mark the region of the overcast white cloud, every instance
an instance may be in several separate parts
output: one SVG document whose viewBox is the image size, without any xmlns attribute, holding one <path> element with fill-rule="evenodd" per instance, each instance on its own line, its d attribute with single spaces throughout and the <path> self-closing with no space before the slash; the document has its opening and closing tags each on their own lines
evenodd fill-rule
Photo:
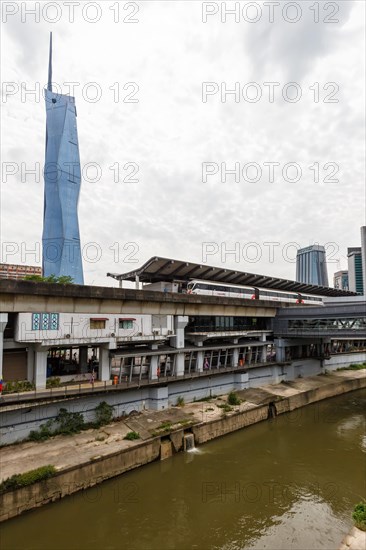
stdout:
<svg viewBox="0 0 366 550">
<path fill-rule="evenodd" d="M 261 19 L 255 23 L 244 21 L 242 9 L 249 2 L 240 2 L 241 16 L 239 24 L 232 15 L 222 24 L 220 10 L 203 22 L 201 1 L 119 2 L 120 23 L 112 21 L 117 2 L 97 2 L 102 16 L 94 25 L 82 18 L 82 10 L 89 3 L 88 18 L 94 18 L 92 2 L 81 2 L 75 9 L 75 21 L 71 24 L 66 3 L 53 1 L 62 17 L 55 23 L 47 22 L 41 9 L 39 22 L 24 11 L 24 4 L 29 11 L 35 2 L 2 2 L 1 81 L 32 89 L 39 83 L 41 90 L 47 80 L 48 32 L 54 31 L 53 79 L 67 93 L 67 82 L 81 83 L 75 87 L 81 160 L 82 164 L 99 163 L 102 178 L 94 183 L 83 179 L 79 207 L 79 218 L 82 244 L 97 243 L 97 247 L 87 247 L 84 261 L 85 283 L 107 285 L 116 283 L 105 277 L 107 271 L 124 272 L 133 269 L 155 254 L 202 263 L 202 243 L 217 242 L 219 250 L 233 249 L 238 242 L 242 258 L 237 264 L 233 254 L 222 258 L 219 252 L 208 257 L 206 262 L 253 272 L 295 279 L 294 249 L 286 244 L 328 244 L 330 281 L 338 267 L 346 268 L 346 246 L 359 246 L 361 225 L 365 224 L 364 121 L 364 38 L 365 4 L 361 1 L 333 2 L 297 2 L 302 14 L 296 24 L 284 20 L 283 10 L 289 2 L 281 2 L 272 24 L 268 20 L 268 9 L 261 1 L 254 4 L 263 11 Z M 22 182 L 20 169 L 15 176 L 2 177 L 1 204 L 1 235 L 3 243 L 13 242 L 20 252 L 1 259 L 16 263 L 36 263 L 33 255 L 19 253 L 42 241 L 43 181 L 28 175 Z M 3 83 L 2 106 L 2 163 L 23 163 L 28 169 L 44 162 L 45 110 L 43 99 L 19 93 L 7 94 Z M 220 172 L 202 181 L 202 166 L 204 162 L 244 167 L 248 163 L 258 163 L 263 171 L 259 182 L 236 181 L 232 174 L 222 183 Z M 255 103 L 229 94 L 223 103 L 219 92 L 202 101 L 202 82 L 224 83 L 232 90 L 237 82 L 248 100 L 260 89 L 263 97 Z M 288 163 L 299 163 L 303 173 L 298 182 L 284 181 L 281 168 Z M 123 180 L 132 169 L 122 170 L 127 161 L 138 165 L 135 184 Z M 137 83 L 136 104 L 120 100 L 135 89 L 122 87 L 131 81 Z M 288 98 L 302 91 L 298 102 L 284 101 L 281 90 L 292 81 L 298 85 L 288 87 Z M 95 81 L 102 94 L 98 102 L 91 102 L 95 89 L 87 85 Z M 268 162 L 278 162 L 273 183 L 269 181 Z M 109 168 L 117 162 L 120 167 L 119 183 L 114 181 L 114 171 Z M 6 5 L 19 9 L 4 22 Z M 320 182 L 314 181 L 314 163 L 320 163 Z M 274 102 L 268 101 L 269 82 L 274 82 Z M 319 5 L 319 23 L 315 23 L 312 5 Z M 137 23 L 122 22 L 134 10 Z M 58 13 L 52 5 L 46 15 L 50 20 Z M 269 252 L 269 243 L 276 243 L 273 262 Z M 210 10 L 220 9 L 221 3 L 210 2 Z M 338 182 L 323 181 L 333 173 Z M 254 179 L 254 167 L 248 170 L 248 179 Z M 295 173 L 290 167 L 287 179 L 294 179 Z M 257 82 L 257 87 L 244 88 L 249 82 Z M 113 101 L 119 85 L 120 101 Z M 289 10 L 286 17 L 295 18 L 296 12 Z M 236 2 L 226 2 L 227 8 L 232 8 Z M 92 261 L 98 250 L 98 261 Z"/>
</svg>

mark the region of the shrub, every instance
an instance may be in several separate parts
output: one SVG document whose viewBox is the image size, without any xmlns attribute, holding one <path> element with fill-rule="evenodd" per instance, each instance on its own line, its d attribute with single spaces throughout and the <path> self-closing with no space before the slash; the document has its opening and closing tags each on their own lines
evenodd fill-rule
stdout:
<svg viewBox="0 0 366 550">
<path fill-rule="evenodd" d="M 26 381 L 10 381 L 6 382 L 5 387 L 5 392 L 7 393 L 11 393 L 22 392 L 31 391 L 35 389 L 35 384 L 25 380 Z"/>
<path fill-rule="evenodd" d="M 229 412 L 233 410 L 231 406 L 227 403 L 223 403 L 225 404 L 218 404 L 217 406 L 223 410 L 223 413 L 225 413 Z"/>
<path fill-rule="evenodd" d="M 127 440 L 135 440 L 140 439 L 140 436 L 138 432 L 132 431 L 130 432 L 128 432 L 126 436 L 122 439 Z"/>
<path fill-rule="evenodd" d="M 176 406 L 183 407 L 185 403 L 184 399 L 185 398 L 181 396 L 177 398 L 177 401 Z"/>
<path fill-rule="evenodd" d="M 96 420 L 96 426 L 100 426 L 108 424 L 112 421 L 113 415 L 113 406 L 110 405 L 103 401 L 95 408 Z"/>
<path fill-rule="evenodd" d="M 52 378 L 48 378 L 46 382 L 46 388 L 59 387 L 60 385 L 60 378 L 58 377 L 54 377 Z"/>
<path fill-rule="evenodd" d="M 366 531 L 366 503 L 365 501 L 356 505 L 353 512 L 352 517 L 354 521 L 356 527 L 364 531 Z"/>
<path fill-rule="evenodd" d="M 235 392 L 234 393 L 233 391 L 229 393 L 227 400 L 230 405 L 240 405 L 241 401 Z"/>
<path fill-rule="evenodd" d="M 61 408 L 57 417 L 55 421 L 59 424 L 59 428 L 55 430 L 55 434 L 66 434 L 79 433 L 83 429 L 84 425 L 84 419 L 82 413 L 78 412 L 75 413 L 67 411 L 65 408 Z"/>
<path fill-rule="evenodd" d="M 4 493 L 5 491 L 12 490 L 30 485 L 35 483 L 39 481 L 47 479 L 55 475 L 57 471 L 54 466 L 50 465 L 46 465 L 38 468 L 34 470 L 29 471 L 22 474 L 16 474 L 4 480 L 0 485 L 0 493 Z"/>
</svg>

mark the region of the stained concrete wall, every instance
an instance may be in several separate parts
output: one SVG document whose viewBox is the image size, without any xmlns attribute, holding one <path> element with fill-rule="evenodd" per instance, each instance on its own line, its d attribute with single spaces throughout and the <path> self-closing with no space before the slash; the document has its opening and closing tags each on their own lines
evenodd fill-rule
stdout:
<svg viewBox="0 0 366 550">
<path fill-rule="evenodd" d="M 80 465 L 76 468 L 69 468 L 59 473 L 54 477 L 17 490 L 8 492 L 0 495 L 0 521 L 16 516 L 27 510 L 38 507 L 76 492 L 93 486 L 105 480 L 158 459 L 160 455 L 160 438 L 156 438 L 105 457 L 101 457 L 95 460 Z"/>
</svg>

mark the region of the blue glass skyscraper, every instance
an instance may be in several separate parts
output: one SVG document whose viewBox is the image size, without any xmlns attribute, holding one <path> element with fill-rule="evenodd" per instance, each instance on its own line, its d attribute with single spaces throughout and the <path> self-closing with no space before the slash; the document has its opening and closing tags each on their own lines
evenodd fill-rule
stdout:
<svg viewBox="0 0 366 550">
<path fill-rule="evenodd" d="M 296 265 L 296 281 L 303 283 L 323 286 L 328 287 L 328 278 L 326 262 L 326 256 L 325 247 L 318 245 L 313 245 L 306 248 L 297 250 Z"/>
<path fill-rule="evenodd" d="M 49 59 L 48 84 L 45 94 L 47 120 L 46 125 L 46 140 L 44 182 L 44 217 L 42 242 L 43 248 L 43 276 L 71 276 L 75 284 L 84 284 L 78 217 L 77 211 L 81 181 L 80 161 L 76 119 L 75 97 L 59 94 L 52 91 L 52 34 L 51 32 Z"/>
</svg>

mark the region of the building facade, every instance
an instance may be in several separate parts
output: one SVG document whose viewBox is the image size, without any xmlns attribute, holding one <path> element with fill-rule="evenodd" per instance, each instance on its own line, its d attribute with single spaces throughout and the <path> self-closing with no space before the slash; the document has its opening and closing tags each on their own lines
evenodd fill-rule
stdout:
<svg viewBox="0 0 366 550">
<path fill-rule="evenodd" d="M 44 217 L 42 242 L 43 246 L 43 274 L 46 278 L 51 275 L 72 277 L 74 284 L 84 284 L 78 217 L 77 211 L 81 181 L 81 176 L 75 102 L 74 97 L 60 94 L 52 91 L 52 35 L 51 33 L 48 87 L 45 94 L 47 121 L 46 126 L 46 145 L 44 179 Z"/>
<path fill-rule="evenodd" d="M 362 226 L 364 227 L 361 227 L 361 245 L 362 263 L 363 283 L 363 293 L 365 296 L 366 292 L 366 226 Z"/>
<path fill-rule="evenodd" d="M 362 260 L 362 256 L 361 247 L 353 247 L 347 249 L 348 264 L 349 282 L 349 290 L 358 293 L 363 294 L 363 277 Z"/>
<path fill-rule="evenodd" d="M 319 285 L 327 287 L 328 285 L 328 276 L 327 272 L 325 248 L 319 245 L 314 245 L 297 250 L 296 265 L 296 281 L 303 283 L 310 284 Z"/>
<path fill-rule="evenodd" d="M 35 275 L 42 276 L 42 271 L 41 267 L 25 265 L 11 264 L 2 263 L 0 266 L 0 278 L 7 279 L 23 279 L 28 276 Z"/>
<path fill-rule="evenodd" d="M 348 290 L 349 288 L 348 275 L 348 271 L 346 270 L 341 270 L 335 273 L 334 272 L 333 287 L 339 289 L 344 290 Z"/>
</svg>

